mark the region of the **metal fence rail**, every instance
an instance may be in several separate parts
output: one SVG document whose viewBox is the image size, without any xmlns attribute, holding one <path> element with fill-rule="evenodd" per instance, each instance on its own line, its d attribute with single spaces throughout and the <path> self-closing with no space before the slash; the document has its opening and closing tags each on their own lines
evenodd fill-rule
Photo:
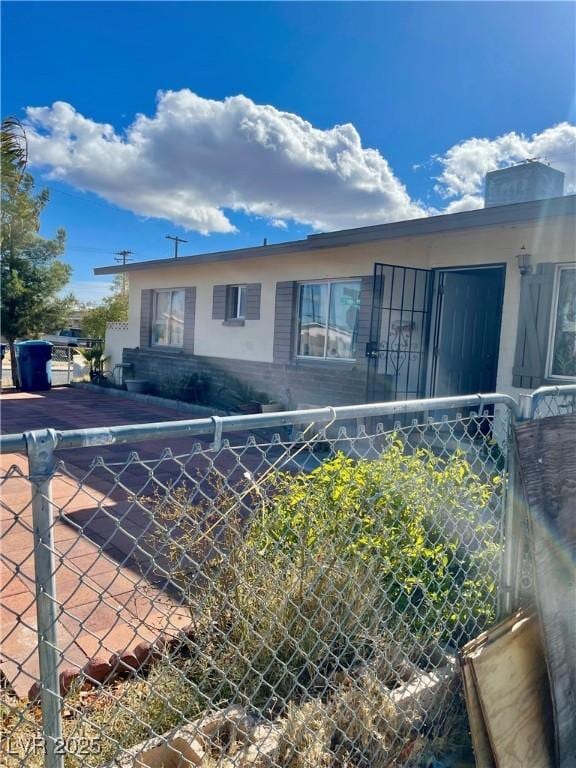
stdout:
<svg viewBox="0 0 576 768">
<path fill-rule="evenodd" d="M 3 666 L 2 713 L 4 729 L 0 758 L 7 766 L 147 765 L 155 748 L 158 765 L 246 766 L 429 766 L 437 755 L 459 754 L 466 746 L 466 727 L 459 695 L 456 655 L 459 646 L 512 608 L 517 600 L 521 553 L 513 538 L 518 527 L 510 433 L 515 419 L 556 413 L 576 392 L 576 387 L 537 393 L 520 406 L 507 395 L 488 395 L 58 432 L 46 430 L 1 438 L 1 452 L 15 454 L 2 472 Z"/>
</svg>

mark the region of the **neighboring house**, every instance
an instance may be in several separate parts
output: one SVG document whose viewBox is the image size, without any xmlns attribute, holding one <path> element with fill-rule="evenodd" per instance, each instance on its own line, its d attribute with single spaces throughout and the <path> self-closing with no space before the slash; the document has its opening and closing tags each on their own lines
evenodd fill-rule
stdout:
<svg viewBox="0 0 576 768">
<path fill-rule="evenodd" d="M 93 302 L 89 302 L 79 305 L 75 305 L 73 309 L 70 310 L 65 327 L 67 328 L 82 329 L 84 318 L 87 312 L 94 308 L 96 306 Z M 83 335 L 82 333 L 77 335 Z M 59 329 L 50 329 L 55 330 Z"/>
<path fill-rule="evenodd" d="M 97 269 L 96 274 L 130 273 L 129 322 L 121 338 L 124 362 L 132 365 L 132 376 L 149 380 L 158 390 L 170 378 L 207 370 L 216 380 L 238 379 L 288 405 L 337 404 L 498 391 L 516 394 L 546 384 L 576 380 L 576 195 L 497 205 L 497 185 L 492 185 L 489 205 L 484 209 L 316 235 L 300 241 Z M 514 167 L 503 187 L 507 201 L 514 197 Z M 521 187 L 526 195 L 525 169 Z"/>
</svg>

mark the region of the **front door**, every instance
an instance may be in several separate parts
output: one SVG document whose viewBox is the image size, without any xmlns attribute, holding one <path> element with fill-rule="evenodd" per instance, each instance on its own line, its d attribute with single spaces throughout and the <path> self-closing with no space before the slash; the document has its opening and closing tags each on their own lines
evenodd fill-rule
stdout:
<svg viewBox="0 0 576 768">
<path fill-rule="evenodd" d="M 432 395 L 438 397 L 493 392 L 496 388 L 497 371 L 504 281 L 504 267 L 491 267 L 465 270 L 446 270 L 437 272 L 438 286 L 437 292 L 431 374 L 430 381 Z"/>
<path fill-rule="evenodd" d="M 370 337 L 366 352 L 368 359 L 367 398 L 369 402 L 416 399 L 423 397 L 425 393 L 428 353 L 428 340 L 429 336 L 432 274 L 429 270 L 376 263 L 374 268 L 373 297 Z"/>
</svg>

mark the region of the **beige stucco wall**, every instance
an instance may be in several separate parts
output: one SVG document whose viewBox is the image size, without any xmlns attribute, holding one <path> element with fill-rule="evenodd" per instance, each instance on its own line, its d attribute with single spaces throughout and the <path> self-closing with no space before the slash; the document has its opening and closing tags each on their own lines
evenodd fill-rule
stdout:
<svg viewBox="0 0 576 768">
<path fill-rule="evenodd" d="M 170 268 L 132 272 L 130 276 L 129 347 L 138 345 L 140 314 L 140 293 L 142 289 L 196 286 L 195 354 L 236 359 L 271 362 L 273 358 L 274 313 L 276 282 L 281 281 L 361 276 L 371 274 L 375 262 L 429 268 L 494 264 L 507 264 L 498 374 L 498 391 L 512 394 L 519 393 L 511 386 L 517 327 L 520 279 L 515 257 L 523 244 L 532 257 L 532 264 L 546 261 L 569 262 L 574 261 L 574 218 L 549 219 L 539 224 L 506 226 L 376 242 L 337 248 L 324 248 L 304 253 L 227 262 L 192 265 L 184 264 Z M 258 282 L 262 283 L 261 318 L 257 321 L 247 321 L 243 327 L 224 326 L 221 320 L 212 320 L 212 293 L 214 284 L 228 284 Z"/>
</svg>

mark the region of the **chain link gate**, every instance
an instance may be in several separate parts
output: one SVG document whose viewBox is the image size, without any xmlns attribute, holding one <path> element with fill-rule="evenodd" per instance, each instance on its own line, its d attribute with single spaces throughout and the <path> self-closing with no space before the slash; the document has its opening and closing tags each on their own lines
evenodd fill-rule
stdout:
<svg viewBox="0 0 576 768">
<path fill-rule="evenodd" d="M 456 649 L 513 607 L 517 549 L 511 548 L 515 499 L 507 480 L 511 471 L 510 430 L 521 409 L 505 394 L 309 410 L 296 412 L 57 432 L 47 430 L 2 438 L 2 450 L 13 462 L 1 475 L 3 506 L 3 738 L 0 757 L 8 767 L 138 766 L 160 754 L 166 765 L 243 766 L 429 766 L 436 757 L 457 754 L 466 740 L 466 723 L 459 692 Z M 418 418 L 385 430 L 382 423 L 413 414 Z M 545 407 L 543 397 L 531 399 L 537 409 Z M 560 403 L 558 390 L 545 397 Z"/>
</svg>

